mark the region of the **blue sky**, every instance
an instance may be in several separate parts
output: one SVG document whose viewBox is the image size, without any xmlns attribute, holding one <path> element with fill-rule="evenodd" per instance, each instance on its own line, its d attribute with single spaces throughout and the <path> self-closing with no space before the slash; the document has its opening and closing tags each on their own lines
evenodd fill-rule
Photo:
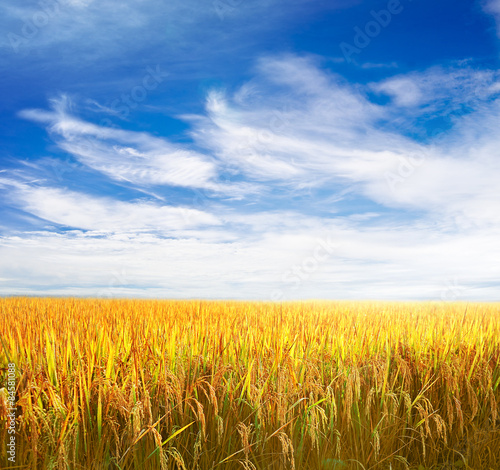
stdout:
<svg viewBox="0 0 500 470">
<path fill-rule="evenodd" d="M 376 1 L 246 0 L 184 1 L 132 0 L 56 0 L 26 1 L 4 0 L 0 8 L 0 296 L 13 294 L 190 298 L 295 299 L 311 298 L 374 299 L 498 300 L 500 283 L 500 138 L 499 1 L 403 0 Z"/>
</svg>

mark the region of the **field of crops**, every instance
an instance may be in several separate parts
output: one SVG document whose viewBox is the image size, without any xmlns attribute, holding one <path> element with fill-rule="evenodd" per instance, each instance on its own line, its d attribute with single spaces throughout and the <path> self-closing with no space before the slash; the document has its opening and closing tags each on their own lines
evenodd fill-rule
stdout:
<svg viewBox="0 0 500 470">
<path fill-rule="evenodd" d="M 0 359 L 1 467 L 40 469 L 274 469 L 371 469 L 500 469 L 500 304 L 334 302 L 274 303 L 0 298 Z M 8 460 L 9 408 L 15 398 L 15 462 Z M 8 373 L 15 368 L 15 396 L 8 395 Z"/>
</svg>

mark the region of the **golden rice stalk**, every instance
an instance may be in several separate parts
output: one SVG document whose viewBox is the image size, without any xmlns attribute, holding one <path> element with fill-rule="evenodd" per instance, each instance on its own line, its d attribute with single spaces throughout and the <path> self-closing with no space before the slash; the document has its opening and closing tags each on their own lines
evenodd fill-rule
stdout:
<svg viewBox="0 0 500 470">
<path fill-rule="evenodd" d="M 222 417 L 218 415 L 216 415 L 215 420 L 216 420 L 217 434 L 217 444 L 219 445 L 221 444 L 224 432 L 224 421 Z"/>
<path fill-rule="evenodd" d="M 251 450 L 250 441 L 251 437 L 252 425 L 246 425 L 241 421 L 237 426 L 237 430 L 240 436 L 246 461 L 247 461 Z"/>
<path fill-rule="evenodd" d="M 166 453 L 173 458 L 173 459 L 177 465 L 180 470 L 187 470 L 187 468 L 183 458 L 179 451 L 175 448 L 172 447 L 167 449 Z"/>
<path fill-rule="evenodd" d="M 283 459 L 282 460 L 285 467 L 287 467 L 287 462 L 291 465 L 288 467 L 292 470 L 295 470 L 295 466 L 294 451 L 293 442 L 286 433 L 280 431 L 277 436 L 282 446 L 282 455 Z"/>
<path fill-rule="evenodd" d="M 167 470 L 167 455 L 162 445 L 162 438 L 159 432 L 154 428 L 152 428 L 151 431 L 153 434 L 154 440 L 156 445 L 158 449 L 160 461 L 160 470 Z"/>
<path fill-rule="evenodd" d="M 463 435 L 464 429 L 464 423 L 462 410 L 461 403 L 459 399 L 455 397 L 453 397 L 455 402 L 456 409 L 457 419 L 459 425 L 460 435 Z"/>
<path fill-rule="evenodd" d="M 496 399 L 493 391 L 491 387 L 490 386 L 489 393 L 489 399 L 491 411 L 491 417 L 493 424 L 495 424 L 498 416 L 498 411 Z"/>
</svg>

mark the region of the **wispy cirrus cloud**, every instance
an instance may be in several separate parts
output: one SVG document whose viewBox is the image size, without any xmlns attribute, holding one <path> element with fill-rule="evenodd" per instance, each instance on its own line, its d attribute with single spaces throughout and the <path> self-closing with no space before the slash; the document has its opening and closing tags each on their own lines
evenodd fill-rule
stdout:
<svg viewBox="0 0 500 470">
<path fill-rule="evenodd" d="M 312 60 L 303 58 L 267 58 L 260 62 L 257 75 L 250 86 L 245 85 L 232 95 L 213 92 L 207 99 L 207 115 L 193 119 L 193 136 L 198 144 L 247 177 L 289 188 L 307 184 L 316 188 L 338 187 L 346 188 L 386 207 L 423 211 L 438 216 L 457 216 L 466 212 L 468 217 L 486 219 L 494 214 L 485 208 L 484 200 L 497 201 L 500 195 L 495 182 L 500 175 L 500 165 L 490 156 L 499 139 L 493 129 L 496 125 L 499 102 L 499 76 L 497 71 L 476 71 L 470 68 L 430 69 L 424 72 L 401 75 L 366 85 L 346 84 L 338 75 L 321 72 Z M 413 138 L 411 134 L 426 133 L 426 121 L 452 115 L 446 130 L 438 137 L 425 140 Z M 393 99 L 384 105 L 376 104 L 369 98 L 372 91 L 389 95 Z"/>
<path fill-rule="evenodd" d="M 116 181 L 127 181 L 142 189 L 152 185 L 207 189 L 214 196 L 234 193 L 243 199 L 257 193 L 264 182 L 272 182 L 271 190 L 294 191 L 309 187 L 321 190 L 335 185 L 339 192 L 347 190 L 385 207 L 423 211 L 443 217 L 466 217 L 484 220 L 491 218 L 493 210 L 485 208 L 484 200 L 490 200 L 492 208 L 498 197 L 495 181 L 500 171 L 497 161 L 491 157 L 498 140 L 495 131 L 500 84 L 497 71 L 476 71 L 468 67 L 444 69 L 433 68 L 421 73 L 400 74 L 388 79 L 365 85 L 348 84 L 340 76 L 322 71 L 313 59 L 286 56 L 263 59 L 258 63 L 254 79 L 231 94 L 218 91 L 209 92 L 205 115 L 183 116 L 193 127 L 191 134 L 200 151 L 193 150 L 191 145 L 176 146 L 167 140 L 144 133 L 99 126 L 76 118 L 67 99 L 55 101 L 53 111 L 30 110 L 22 112 L 23 117 L 45 124 L 60 148 L 70 153 L 82 163 Z M 424 143 L 408 135 L 425 130 L 420 116 L 430 120 L 454 112 L 449 129 L 438 138 Z M 373 92 L 390 95 L 391 101 L 383 105 L 374 103 L 369 96 Z M 221 172 L 233 173 L 234 182 L 219 183 Z"/>
<path fill-rule="evenodd" d="M 496 41 L 493 17 L 500 26 L 499 1 L 414 3 L 387 24 L 386 5 L 356 0 L 325 2 L 291 0 L 285 9 L 277 0 L 213 1 L 99 0 L 4 0 L 0 5 L 0 87 L 3 91 L 0 128 L 0 294 L 117 295 L 172 297 L 276 298 L 338 298 L 451 299 L 459 295 L 471 299 L 498 299 L 500 272 L 499 155 L 500 77 L 494 61 Z M 358 64 L 339 58 L 339 45 L 353 37 L 356 24 L 366 33 Z M 377 33 L 369 22 L 375 20 L 384 27 Z"/>
<path fill-rule="evenodd" d="M 453 107 L 465 105 L 473 108 L 482 102 L 500 93 L 500 73 L 495 70 L 476 70 L 465 63 L 462 67 L 434 67 L 422 72 L 415 72 L 397 75 L 377 83 L 372 83 L 372 89 L 378 93 L 391 97 L 393 104 L 400 108 L 412 108 L 422 113 L 431 114 L 453 110 Z"/>
<path fill-rule="evenodd" d="M 256 190 L 255 186 L 247 183 L 227 183 L 219 179 L 218 161 L 210 155 L 200 153 L 187 147 L 147 133 L 130 131 L 97 125 L 80 119 L 71 110 L 72 102 L 66 95 L 52 101 L 53 107 L 51 111 L 33 109 L 20 112 L 21 117 L 45 125 L 58 147 L 71 155 L 84 165 L 97 171 L 118 182 L 126 182 L 140 188 L 164 185 L 200 189 L 215 193 L 241 197 L 242 194 Z"/>
<path fill-rule="evenodd" d="M 158 31 L 152 27 L 156 22 L 174 16 L 181 20 L 181 12 L 195 14 L 199 18 L 201 14 L 206 14 L 206 9 L 196 9 L 194 3 L 178 2 L 171 2 L 159 11 L 154 1 L 132 0 L 118 4 L 108 0 L 97 2 L 93 0 L 53 0 L 45 2 L 26 2 L 21 4 L 8 0 L 1 5 L 3 29 L 7 32 L 0 45 L 17 52 L 21 50 L 40 49 L 47 49 L 60 44 L 70 44 L 81 52 L 90 53 L 96 43 L 102 44 L 100 51 L 94 51 L 94 56 L 102 54 L 109 56 L 127 47 L 142 47 L 133 37 L 134 31 L 141 30 L 145 40 L 158 40 Z M 85 36 L 88 40 L 78 44 L 74 42 Z M 123 41 L 116 41 L 119 37 Z M 153 14 L 154 9 L 157 13 Z"/>
<path fill-rule="evenodd" d="M 7 190 L 6 198 L 14 205 L 35 216 L 57 225 L 93 231 L 110 232 L 158 232 L 166 234 L 174 234 L 183 229 L 204 226 L 220 225 L 218 218 L 211 214 L 192 208 L 161 205 L 146 201 L 121 201 L 108 197 L 97 197 L 60 188 L 44 187 L 33 183 L 29 184 L 6 178 L 0 178 L 0 189 Z"/>
<path fill-rule="evenodd" d="M 123 180 L 140 184 L 168 184 L 189 187 L 205 187 L 214 177 L 216 172 L 213 160 L 196 152 L 183 149 L 163 139 L 154 137 L 148 134 L 99 126 L 84 121 L 70 114 L 67 109 L 67 97 L 55 102 L 54 111 L 28 110 L 22 112 L 21 116 L 47 125 L 60 148 L 75 156 L 80 162 L 116 180 Z"/>
<path fill-rule="evenodd" d="M 498 133 L 499 105 L 497 72 L 454 67 L 398 75 L 367 84 L 348 83 L 341 76 L 323 70 L 317 59 L 289 56 L 263 58 L 256 67 L 253 79 L 232 91 L 213 90 L 208 94 L 204 114 L 180 116 L 190 124 L 191 141 L 177 147 L 166 139 L 145 133 L 98 126 L 80 118 L 68 102 L 58 101 L 51 111 L 33 110 L 23 112 L 21 116 L 44 125 L 58 147 L 115 183 L 125 181 L 138 190 L 200 189 L 208 191 L 202 201 L 192 198 L 182 207 L 162 205 L 156 201 L 95 196 L 88 192 L 49 186 L 44 181 L 2 180 L 10 189 L 9 204 L 67 230 L 57 234 L 44 232 L 2 238 L 3 259 L 13 259 L 29 246 L 34 258 L 44 249 L 56 253 L 58 247 L 65 244 L 74 248 L 71 260 L 85 271 L 78 279 L 68 268 L 61 279 L 51 270 L 52 285 L 60 284 L 60 292 L 79 292 L 100 292 L 91 282 L 104 283 L 83 253 L 96 249 L 99 254 L 109 249 L 112 256 L 91 259 L 107 272 L 127 267 L 127 280 L 112 289 L 113 294 L 140 295 L 212 296 L 270 297 L 277 288 L 286 298 L 319 297 L 439 298 L 444 287 L 457 278 L 469 298 L 495 298 L 500 253 L 496 240 L 500 231 Z M 325 235 L 335 241 L 335 250 L 309 273 L 304 262 Z M 430 121 L 447 115 L 447 110 L 454 113 L 438 137 L 415 138 L 429 130 Z M 32 261 L 32 289 L 45 289 L 39 266 Z M 235 190 L 240 190 L 237 203 L 226 198 Z M 223 173 L 233 178 L 216 189 Z M 17 273 L 9 285 L 20 284 Z M 293 193 L 300 196 L 292 201 L 285 199 Z"/>
</svg>

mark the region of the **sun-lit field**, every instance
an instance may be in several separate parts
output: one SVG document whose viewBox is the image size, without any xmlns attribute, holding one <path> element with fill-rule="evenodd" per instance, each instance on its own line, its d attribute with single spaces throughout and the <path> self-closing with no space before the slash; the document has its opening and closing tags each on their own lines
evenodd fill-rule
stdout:
<svg viewBox="0 0 500 470">
<path fill-rule="evenodd" d="M 252 469 L 496 469 L 500 469 L 500 362 L 500 304 L 331 302 L 283 303 L 99 300 L 13 298 L 0 300 L 0 315 L 2 383 L 0 389 L 1 431 L 1 466 L 37 469 Z M 16 460 L 8 462 L 7 445 L 9 438 L 7 372 L 16 367 Z"/>
</svg>

